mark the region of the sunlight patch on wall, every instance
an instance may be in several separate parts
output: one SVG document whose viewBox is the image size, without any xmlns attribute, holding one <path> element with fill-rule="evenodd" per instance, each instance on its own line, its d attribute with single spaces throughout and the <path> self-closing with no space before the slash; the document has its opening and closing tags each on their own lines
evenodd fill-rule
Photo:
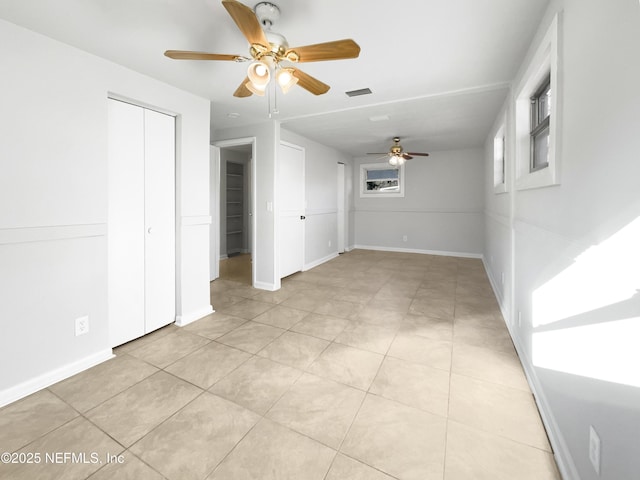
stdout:
<svg viewBox="0 0 640 480">
<path fill-rule="evenodd" d="M 640 316 L 634 318 L 564 329 L 534 333 L 532 340 L 533 362 L 534 366 L 600 380 L 636 387 L 640 387 L 640 350 L 637 345 L 640 334 Z"/>
<path fill-rule="evenodd" d="M 599 245 L 591 247 L 574 259 L 574 263 L 534 291 L 532 295 L 532 321 L 533 327 L 549 324 L 631 298 L 640 288 L 640 216 Z"/>
</svg>

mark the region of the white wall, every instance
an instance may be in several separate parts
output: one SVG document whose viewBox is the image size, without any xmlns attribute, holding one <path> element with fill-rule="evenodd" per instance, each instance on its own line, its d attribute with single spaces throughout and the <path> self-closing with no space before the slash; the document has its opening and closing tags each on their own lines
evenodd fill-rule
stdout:
<svg viewBox="0 0 640 480">
<path fill-rule="evenodd" d="M 509 180 L 509 193 L 494 195 L 492 180 L 492 134 L 487 140 L 485 186 L 486 217 L 485 262 L 522 361 L 530 379 L 562 471 L 567 479 L 614 480 L 637 478 L 640 467 L 640 350 L 637 345 L 640 334 L 640 159 L 640 28 L 640 4 L 635 0 L 604 2 L 597 0 L 552 1 L 532 48 L 533 52 L 555 13 L 560 12 L 559 70 L 561 74 L 559 142 L 560 185 L 514 192 L 513 167 Z M 598 477 L 588 458 L 590 424 L 601 438 L 601 472 Z M 506 103 L 508 111 L 509 162 L 513 162 L 513 99 Z M 504 271 L 505 286 L 499 281 Z"/>
<path fill-rule="evenodd" d="M 305 251 L 304 268 L 308 269 L 337 256 L 337 164 L 341 162 L 348 166 L 352 161 L 350 156 L 282 128 L 281 133 L 281 139 L 305 148 L 305 196 L 306 204 L 305 217 Z"/>
<path fill-rule="evenodd" d="M 484 170 L 483 153 L 481 149 L 432 152 L 429 157 L 416 157 L 405 165 L 405 196 L 400 198 L 360 198 L 360 164 L 375 163 L 377 159 L 370 157 L 355 158 L 353 170 L 353 184 L 355 240 L 356 247 L 463 255 L 479 256 L 483 249 L 483 213 L 484 208 L 483 187 Z M 403 241 L 405 235 L 408 241 Z"/>
<path fill-rule="evenodd" d="M 177 318 L 186 322 L 209 310 L 208 267 L 208 176 L 209 102 L 104 60 L 0 20 L 0 44 L 13 46 L 3 54 L 0 129 L 3 139 L 0 145 L 0 319 L 0 406 L 109 357 L 107 313 L 107 97 L 110 93 L 178 115 L 177 127 L 178 239 Z M 90 316 L 90 332 L 80 337 L 74 336 L 74 319 L 85 314 Z"/>
</svg>

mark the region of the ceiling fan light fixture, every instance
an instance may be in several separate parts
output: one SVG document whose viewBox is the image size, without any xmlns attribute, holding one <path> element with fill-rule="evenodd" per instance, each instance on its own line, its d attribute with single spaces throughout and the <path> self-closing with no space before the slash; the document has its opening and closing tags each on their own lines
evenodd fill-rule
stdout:
<svg viewBox="0 0 640 480">
<path fill-rule="evenodd" d="M 247 75 L 249 79 L 249 83 L 253 85 L 256 89 L 264 91 L 270 80 L 271 76 L 269 65 L 265 62 L 261 61 L 257 61 L 250 64 L 247 71 Z"/>
<path fill-rule="evenodd" d="M 288 92 L 291 87 L 298 83 L 298 79 L 293 74 L 293 69 L 289 68 L 281 68 L 276 75 L 277 82 L 281 89 L 284 94 Z"/>
<path fill-rule="evenodd" d="M 391 155 L 389 159 L 389 164 L 396 167 L 401 166 L 405 163 L 405 158 L 400 155 Z"/>
<path fill-rule="evenodd" d="M 261 86 L 257 86 L 250 81 L 246 82 L 245 87 L 252 93 L 258 96 L 264 96 L 266 91 L 266 85 Z"/>
</svg>

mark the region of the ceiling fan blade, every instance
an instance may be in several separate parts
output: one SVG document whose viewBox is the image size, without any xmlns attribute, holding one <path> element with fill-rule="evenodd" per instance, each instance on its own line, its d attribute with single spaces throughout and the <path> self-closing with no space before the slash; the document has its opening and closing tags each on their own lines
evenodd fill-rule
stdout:
<svg viewBox="0 0 640 480">
<path fill-rule="evenodd" d="M 249 81 L 249 77 L 246 77 L 238 87 L 234 93 L 233 96 L 240 98 L 248 97 L 252 95 L 252 92 L 248 89 L 246 85 Z"/>
<path fill-rule="evenodd" d="M 223 5 L 238 27 L 250 44 L 260 44 L 268 47 L 269 43 L 255 14 L 252 9 L 241 3 L 235 0 L 222 0 Z"/>
<path fill-rule="evenodd" d="M 410 155 L 406 153 L 403 153 L 402 156 L 405 160 L 409 160 L 414 158 Z"/>
<path fill-rule="evenodd" d="M 330 86 L 307 74 L 298 69 L 294 68 L 292 72 L 293 76 L 298 79 L 298 85 L 303 88 L 315 95 L 320 95 L 326 93 L 330 88 Z"/>
<path fill-rule="evenodd" d="M 357 58 L 360 52 L 360 48 L 356 41 L 349 39 L 335 41 L 292 48 L 285 52 L 285 56 L 293 61 L 302 62 L 309 62 L 344 59 Z"/>
<path fill-rule="evenodd" d="M 211 60 L 234 61 L 243 61 L 247 58 L 238 55 L 222 54 L 189 51 L 173 50 L 168 50 L 163 54 L 166 56 L 173 59 L 190 60 Z"/>
<path fill-rule="evenodd" d="M 421 153 L 411 152 L 407 152 L 407 154 L 415 156 L 429 156 L 429 154 L 427 153 Z"/>
</svg>

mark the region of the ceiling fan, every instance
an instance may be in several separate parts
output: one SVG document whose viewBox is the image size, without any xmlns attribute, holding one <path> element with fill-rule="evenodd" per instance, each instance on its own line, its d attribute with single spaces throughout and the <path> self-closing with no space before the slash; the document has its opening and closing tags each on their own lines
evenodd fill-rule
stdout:
<svg viewBox="0 0 640 480">
<path fill-rule="evenodd" d="M 254 94 L 263 96 L 273 74 L 285 94 L 295 83 L 317 96 L 329 91 L 330 86 L 292 66 L 297 63 L 355 58 L 359 56 L 360 46 L 351 39 L 347 39 L 298 47 L 290 48 L 285 37 L 271 30 L 271 26 L 279 18 L 280 10 L 276 5 L 269 2 L 259 2 L 253 10 L 236 0 L 222 0 L 223 5 L 249 43 L 251 58 L 239 55 L 221 54 L 175 50 L 168 50 L 164 53 L 168 58 L 186 60 L 216 60 L 242 62 L 252 61 L 248 69 L 247 76 L 233 94 L 236 97 L 248 97 Z"/>
<path fill-rule="evenodd" d="M 385 153 L 366 153 L 369 155 L 387 155 L 389 158 L 389 162 L 392 166 L 396 166 L 403 165 L 405 161 L 413 158 L 413 156 L 429 156 L 429 153 L 409 152 L 404 152 L 403 148 L 400 144 L 400 137 L 394 137 L 393 140 L 394 144 L 390 147 L 389 152 Z"/>
</svg>

